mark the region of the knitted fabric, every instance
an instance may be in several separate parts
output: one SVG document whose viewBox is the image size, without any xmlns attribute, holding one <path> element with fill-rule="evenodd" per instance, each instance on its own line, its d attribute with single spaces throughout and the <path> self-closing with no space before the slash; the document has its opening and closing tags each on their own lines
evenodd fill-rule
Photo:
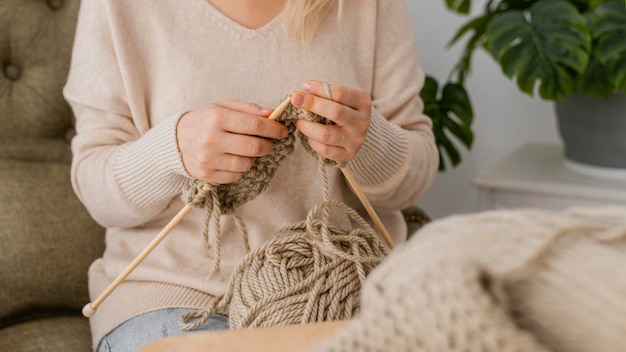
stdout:
<svg viewBox="0 0 626 352">
<path fill-rule="evenodd" d="M 370 351 L 496 351 L 500 352 L 517 351 L 624 351 L 626 341 L 626 208 L 602 208 L 598 209 L 575 209 L 565 212 L 551 212 L 534 210 L 494 211 L 471 215 L 455 216 L 433 222 L 422 229 L 410 241 L 399 247 L 369 276 L 364 287 L 361 312 L 335 334 L 307 352 Z"/>
<path fill-rule="evenodd" d="M 241 231 L 244 244 L 249 252 L 232 274 L 226 293 L 204 310 L 188 313 L 181 317 L 181 328 L 193 329 L 201 325 L 214 313 L 228 311 L 230 327 L 235 329 L 247 327 L 268 326 L 350 319 L 359 310 L 361 286 L 367 276 L 386 256 L 387 250 L 369 225 L 357 212 L 340 202 L 329 200 L 325 166 L 338 164 L 313 153 L 304 136 L 295 129 L 295 120 L 300 118 L 322 123 L 328 123 L 325 118 L 289 105 L 277 120 L 285 124 L 290 133 L 288 138 L 276 140 L 273 154 L 256 160 L 251 169 L 237 183 L 222 185 L 209 185 L 194 180 L 184 192 L 188 204 L 204 207 L 207 213 L 204 233 L 205 241 L 213 248 L 215 261 L 212 272 L 219 269 L 221 232 L 220 217 L 227 214 L 233 215 Z M 323 187 L 323 202 L 310 210 L 306 220 L 283 228 L 261 247 L 250 252 L 244 221 L 234 213 L 236 208 L 260 193 L 267 187 L 280 163 L 293 151 L 296 135 L 300 139 L 306 149 L 318 158 Z M 347 214 L 358 227 L 349 231 L 340 228 L 330 223 L 330 210 L 335 207 Z M 210 229 L 216 238 L 212 245 L 209 237 Z M 321 211 L 321 218 L 316 217 Z"/>
</svg>

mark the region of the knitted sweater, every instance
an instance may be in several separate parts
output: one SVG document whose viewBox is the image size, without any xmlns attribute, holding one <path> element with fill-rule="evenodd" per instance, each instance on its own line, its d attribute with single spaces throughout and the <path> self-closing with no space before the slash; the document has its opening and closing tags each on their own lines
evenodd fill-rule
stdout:
<svg viewBox="0 0 626 352">
<path fill-rule="evenodd" d="M 358 87 L 370 93 L 373 101 L 370 126 L 365 141 L 356 158 L 347 164 L 396 242 L 404 241 L 406 228 L 399 210 L 415 202 L 431 183 L 436 173 L 438 160 L 429 118 L 421 114 L 422 103 L 418 95 L 424 76 L 417 62 L 412 27 L 404 0 L 346 1 L 342 20 L 338 22 L 334 13 L 328 16 L 305 51 L 284 31 L 282 14 L 259 29 L 248 29 L 229 19 L 204 0 L 166 1 L 135 0 L 131 1 L 85 0 L 81 4 L 71 67 L 64 93 L 76 116 L 76 136 L 73 141 L 72 181 L 75 191 L 95 220 L 106 228 L 106 251 L 89 269 L 90 296 L 97 297 L 176 214 L 184 205 L 180 192 L 190 179 L 184 168 L 176 145 L 176 125 L 182 113 L 209 103 L 232 99 L 253 102 L 267 108 L 277 106 L 292 89 L 298 89 L 307 78 Z M 202 237 L 204 213 L 195 208 L 101 306 L 91 319 L 94 346 L 111 329 L 137 314 L 166 307 L 204 308 L 223 291 L 234 267 L 246 253 L 231 216 L 222 217 L 222 254 L 220 271 L 209 277 L 213 253 L 205 247 Z M 304 219 L 308 211 L 323 199 L 316 160 L 298 144 L 294 153 L 280 166 L 265 192 L 236 210 L 247 226 L 251 247 L 256 248 L 279 229 Z M 367 214 L 336 168 L 329 171 L 330 197 L 346 203 L 367 218 Z M 340 217 L 339 225 L 349 226 L 349 220 Z"/>
</svg>

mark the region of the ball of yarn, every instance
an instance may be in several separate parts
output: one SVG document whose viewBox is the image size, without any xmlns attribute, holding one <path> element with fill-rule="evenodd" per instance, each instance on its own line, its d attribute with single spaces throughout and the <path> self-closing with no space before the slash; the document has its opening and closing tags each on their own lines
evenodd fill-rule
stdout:
<svg viewBox="0 0 626 352">
<path fill-rule="evenodd" d="M 311 209 L 305 221 L 283 228 L 262 246 L 250 252 L 232 273 L 226 293 L 220 299 L 205 310 L 187 313 L 181 317 L 180 326 L 185 329 L 193 329 L 201 325 L 215 312 L 228 310 L 230 329 L 286 325 L 350 319 L 359 311 L 361 288 L 370 272 L 381 263 L 388 254 L 388 250 L 368 223 L 354 210 L 343 203 L 331 200 L 322 203 Z M 341 209 L 359 226 L 349 231 L 344 230 L 328 222 L 327 216 L 329 208 L 334 206 Z M 321 209 L 324 213 L 320 219 L 314 217 Z"/>
<path fill-rule="evenodd" d="M 358 228 L 351 231 L 346 231 L 330 224 L 326 230 L 322 220 L 310 218 L 306 221 L 283 229 L 261 247 L 250 253 L 237 269 L 233 280 L 229 314 L 231 329 L 296 324 L 349 319 L 359 311 L 361 287 L 366 277 L 386 256 L 386 249 L 371 228 Z M 330 202 L 320 206 L 331 205 L 343 206 L 338 203 Z"/>
</svg>

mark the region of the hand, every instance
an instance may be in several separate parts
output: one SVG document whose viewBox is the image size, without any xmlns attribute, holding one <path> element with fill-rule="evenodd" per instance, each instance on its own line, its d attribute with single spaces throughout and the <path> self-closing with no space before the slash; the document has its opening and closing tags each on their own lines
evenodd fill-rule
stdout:
<svg viewBox="0 0 626 352">
<path fill-rule="evenodd" d="M 357 88 L 338 85 L 330 85 L 331 93 L 333 100 L 328 99 L 325 94 L 323 81 L 308 81 L 303 84 L 303 90 L 292 94 L 291 103 L 296 107 L 305 109 L 333 121 L 336 125 L 326 125 L 304 120 L 297 120 L 297 127 L 308 139 L 308 143 L 314 151 L 325 158 L 339 162 L 346 162 L 355 158 L 365 140 L 370 121 L 370 116 L 372 103 L 369 94 Z"/>
<path fill-rule="evenodd" d="M 192 111 L 181 117 L 177 127 L 177 139 L 184 166 L 191 176 L 203 182 L 223 184 L 238 181 L 252 166 L 255 158 L 271 154 L 273 150 L 273 139 L 278 139 L 286 137 L 288 132 L 285 126 L 278 122 L 267 119 L 273 109 L 265 109 L 255 104 L 237 101 L 228 101 L 220 103 L 211 104 Z"/>
</svg>

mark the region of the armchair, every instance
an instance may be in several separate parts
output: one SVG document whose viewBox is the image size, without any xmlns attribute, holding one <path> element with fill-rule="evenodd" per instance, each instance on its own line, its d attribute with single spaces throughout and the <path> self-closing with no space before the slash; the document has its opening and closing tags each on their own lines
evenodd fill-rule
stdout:
<svg viewBox="0 0 626 352">
<path fill-rule="evenodd" d="M 104 246 L 103 230 L 92 219 L 75 196 L 70 184 L 70 168 L 71 154 L 69 142 L 73 134 L 73 116 L 61 93 L 67 75 L 79 0 L 73 0 L 5 0 L 0 3 L 0 147 L 0 283 L 0 351 L 90 351 L 91 340 L 88 320 L 81 316 L 80 310 L 88 299 L 86 274 L 89 264 L 102 253 Z"/>
</svg>

